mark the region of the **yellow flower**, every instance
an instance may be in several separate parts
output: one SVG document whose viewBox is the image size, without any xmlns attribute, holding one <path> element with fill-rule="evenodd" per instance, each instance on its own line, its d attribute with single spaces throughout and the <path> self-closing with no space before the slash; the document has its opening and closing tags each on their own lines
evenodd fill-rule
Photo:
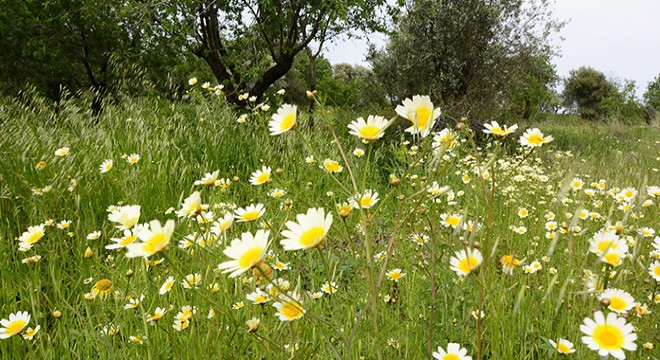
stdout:
<svg viewBox="0 0 660 360">
<path fill-rule="evenodd" d="M 254 236 L 248 232 L 243 233 L 240 239 L 234 239 L 230 245 L 224 250 L 224 254 L 233 259 L 225 262 L 218 265 L 218 269 L 224 271 L 222 273 L 231 272 L 230 277 L 235 277 L 252 268 L 260 264 L 264 257 L 269 243 L 269 239 L 270 231 L 266 230 L 258 230 Z"/>
<path fill-rule="evenodd" d="M 323 163 L 323 168 L 324 166 L 325 170 L 331 173 L 338 173 L 342 171 L 343 167 L 336 161 L 329 159 L 325 159 Z"/>
<path fill-rule="evenodd" d="M 27 312 L 20 312 L 10 314 L 8 319 L 4 319 L 0 320 L 0 325 L 4 327 L 0 329 L 0 339 L 6 339 L 21 332 L 29 322 L 31 318 L 30 314 Z"/>
</svg>

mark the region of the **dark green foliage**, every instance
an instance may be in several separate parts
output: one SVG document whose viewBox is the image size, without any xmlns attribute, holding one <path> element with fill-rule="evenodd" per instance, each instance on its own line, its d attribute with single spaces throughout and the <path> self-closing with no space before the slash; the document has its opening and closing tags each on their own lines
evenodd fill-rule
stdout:
<svg viewBox="0 0 660 360">
<path fill-rule="evenodd" d="M 569 77 L 565 80 L 563 96 L 565 106 L 570 109 L 575 109 L 583 119 L 592 120 L 600 119 L 609 112 L 605 103 L 616 95 L 616 88 L 614 84 L 607 79 L 603 73 L 592 68 L 588 67 L 582 67 L 571 71 Z"/>
</svg>

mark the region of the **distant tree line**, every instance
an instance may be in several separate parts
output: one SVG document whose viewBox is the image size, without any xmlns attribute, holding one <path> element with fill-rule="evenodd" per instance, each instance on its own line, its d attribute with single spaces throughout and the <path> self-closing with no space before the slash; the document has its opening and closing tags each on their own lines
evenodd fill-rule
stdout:
<svg viewBox="0 0 660 360">
<path fill-rule="evenodd" d="M 383 0 L 105 0 L 52 0 L 48 1 L 0 1 L 0 92 L 12 96 L 29 83 L 46 97 L 57 101 L 66 89 L 90 99 L 95 112 L 99 113 L 107 101 L 121 101 L 122 96 L 159 96 L 180 100 L 185 93 L 188 78 L 195 77 L 222 85 L 227 102 L 240 106 L 246 105 L 242 93 L 261 99 L 281 88 L 286 89 L 286 101 L 309 105 L 306 90 L 316 90 L 328 105 L 364 111 L 388 108 L 415 94 L 428 94 L 448 115 L 498 118 L 533 118 L 543 112 L 556 112 L 560 107 L 588 119 L 601 119 L 616 116 L 653 118 L 660 107 L 660 82 L 657 78 L 649 87 L 643 101 L 636 99 L 633 82 L 618 83 L 589 68 L 576 69 L 564 82 L 564 92 L 560 94 L 555 90 L 560 81 L 551 62 L 557 51 L 549 40 L 564 24 L 553 17 L 549 0 L 399 0 L 396 4 Z M 369 67 L 329 63 L 323 52 L 324 45 L 337 38 L 375 32 L 387 32 L 390 38 L 383 49 L 372 48 L 367 59 Z"/>
</svg>

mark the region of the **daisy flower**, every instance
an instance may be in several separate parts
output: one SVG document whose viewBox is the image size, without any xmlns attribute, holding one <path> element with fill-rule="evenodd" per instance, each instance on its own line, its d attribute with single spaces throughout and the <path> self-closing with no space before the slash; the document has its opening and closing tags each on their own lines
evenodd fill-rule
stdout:
<svg viewBox="0 0 660 360">
<path fill-rule="evenodd" d="M 97 240 L 99 239 L 101 235 L 101 231 L 95 231 L 93 232 L 88 234 L 86 238 L 88 239 L 86 240 Z"/>
<path fill-rule="evenodd" d="M 361 117 L 360 117 L 349 124 L 350 134 L 361 138 L 363 142 L 367 143 L 376 141 L 381 138 L 384 134 L 385 129 L 389 126 L 388 121 L 384 117 L 369 115 L 366 121 Z"/>
<path fill-rule="evenodd" d="M 196 273 L 194 274 L 190 274 L 185 277 L 185 278 L 182 282 L 182 287 L 186 289 L 198 288 L 202 281 L 202 277 L 200 273 Z"/>
<path fill-rule="evenodd" d="M 556 342 L 552 340 L 548 340 L 552 347 L 554 348 L 561 354 L 567 355 L 575 352 L 574 345 L 573 343 L 565 339 L 561 338 Z"/>
<path fill-rule="evenodd" d="M 448 343 L 446 351 L 441 347 L 437 347 L 437 352 L 433 352 L 433 358 L 440 360 L 472 360 L 472 357 L 467 355 L 467 349 L 463 348 L 457 343 Z"/>
<path fill-rule="evenodd" d="M 453 131 L 449 129 L 445 128 L 438 134 L 433 137 L 432 148 L 435 149 L 452 149 L 456 142 L 457 134 Z"/>
<path fill-rule="evenodd" d="M 521 261 L 513 256 L 514 255 L 504 255 L 500 260 L 501 265 L 502 263 L 503 272 L 508 275 L 513 275 L 513 271 L 515 267 L 520 265 Z"/>
<path fill-rule="evenodd" d="M 230 277 L 235 277 L 252 268 L 260 264 L 266 254 L 267 247 L 269 246 L 269 239 L 270 231 L 266 230 L 259 230 L 253 235 L 248 232 L 243 233 L 240 239 L 234 239 L 228 247 L 224 250 L 224 254 L 233 259 L 222 263 L 218 265 L 218 269 L 223 271 L 223 273 L 231 272 Z"/>
<path fill-rule="evenodd" d="M 32 246 L 41 240 L 45 234 L 45 224 L 39 224 L 41 225 L 32 226 L 28 227 L 27 231 L 23 232 L 19 239 L 18 238 L 19 243 L 19 247 L 22 251 L 26 251 L 32 248 Z"/>
<path fill-rule="evenodd" d="M 149 228 L 142 229 L 137 235 L 140 242 L 130 244 L 126 246 L 127 250 L 126 257 L 141 257 L 146 258 L 165 249 L 168 245 L 174 231 L 175 223 L 173 220 L 168 220 L 163 228 L 158 220 L 154 220 L 149 223 Z"/>
<path fill-rule="evenodd" d="M 520 142 L 522 146 L 526 146 L 532 148 L 539 147 L 552 141 L 554 137 L 550 136 L 544 136 L 542 132 L 537 128 L 535 128 L 526 130 L 524 134 L 520 138 Z"/>
<path fill-rule="evenodd" d="M 255 290 L 256 291 L 251 293 L 246 296 L 246 299 L 252 302 L 253 304 L 258 305 L 264 304 L 270 300 L 270 298 L 269 294 L 265 292 L 258 288 Z"/>
<path fill-rule="evenodd" d="M 358 198 L 357 205 L 360 207 L 366 209 L 370 208 L 374 205 L 379 201 L 378 194 L 378 193 L 370 189 L 368 189 Z"/>
<path fill-rule="evenodd" d="M 365 151 L 364 150 L 360 148 L 357 148 L 353 150 L 353 155 L 357 157 L 362 157 L 365 153 Z"/>
<path fill-rule="evenodd" d="M 614 313 L 609 313 L 606 318 L 600 310 L 594 314 L 594 319 L 588 318 L 584 318 L 584 324 L 580 325 L 580 331 L 586 335 L 582 337 L 582 342 L 588 346 L 591 350 L 597 351 L 599 356 L 604 357 L 610 355 L 618 359 L 625 359 L 626 356 L 623 350 L 634 351 L 638 348 L 634 342 L 637 338 L 632 324 L 626 324 L 625 318 L 620 318 Z"/>
<path fill-rule="evenodd" d="M 497 121 L 491 121 L 491 123 L 484 124 L 485 129 L 483 131 L 484 133 L 493 135 L 499 137 L 504 137 L 516 131 L 518 127 L 516 123 L 509 128 L 507 125 L 500 126 Z"/>
<path fill-rule="evenodd" d="M 163 295 L 169 292 L 172 288 L 175 282 L 174 278 L 171 276 L 170 275 L 162 285 L 159 290 L 159 294 L 162 295 Z"/>
<path fill-rule="evenodd" d="M 229 212 L 224 215 L 224 217 L 220 218 L 213 223 L 211 227 L 211 232 L 217 236 L 224 234 L 232 227 L 234 219 L 234 215 Z"/>
<path fill-rule="evenodd" d="M 271 180 L 271 168 L 266 166 L 263 166 L 261 170 L 257 170 L 251 174 L 250 180 L 249 180 L 251 184 L 257 186 L 257 185 L 261 185 Z"/>
<path fill-rule="evenodd" d="M 260 319 L 254 317 L 246 321 L 246 324 L 248 328 L 248 332 L 255 332 L 258 330 L 260 323 Z"/>
<path fill-rule="evenodd" d="M 113 160 L 111 159 L 107 159 L 101 164 L 99 169 L 101 174 L 109 172 L 112 169 L 113 165 Z"/>
<path fill-rule="evenodd" d="M 297 124 L 297 109 L 296 105 L 285 104 L 278 109 L 276 113 L 272 115 L 271 119 L 272 119 L 269 123 L 270 132 L 273 136 L 282 134 L 294 128 Z"/>
<path fill-rule="evenodd" d="M 70 151 L 69 147 L 61 147 L 55 151 L 55 156 L 62 157 L 68 156 L 70 152 Z"/>
<path fill-rule="evenodd" d="M 658 282 L 660 282 L 660 261 L 656 261 L 650 265 L 649 269 L 649 273 L 652 278 Z"/>
<path fill-rule="evenodd" d="M 108 216 L 109 221 L 114 222 L 120 224 L 116 227 L 122 230 L 131 229 L 137 224 L 140 216 L 141 207 L 138 205 L 128 205 L 126 206 L 114 207 Z"/>
<path fill-rule="evenodd" d="M 317 247 L 324 241 L 333 221 L 333 217 L 331 213 L 326 214 L 324 208 L 309 208 L 306 214 L 299 214 L 296 216 L 297 222 L 289 221 L 284 225 L 288 228 L 281 233 L 285 238 L 280 242 L 285 250 L 292 250 L 307 249 Z"/>
<path fill-rule="evenodd" d="M 342 166 L 336 161 L 329 159 L 325 159 L 323 162 L 323 168 L 327 171 L 331 173 L 338 173 L 342 171 L 343 170 L 343 166 Z"/>
<path fill-rule="evenodd" d="M 154 312 L 153 315 L 147 316 L 147 320 L 152 326 L 156 324 L 157 320 L 158 321 L 166 314 L 167 310 L 163 308 L 157 307 Z"/>
<path fill-rule="evenodd" d="M 429 96 L 423 96 L 415 95 L 412 99 L 408 98 L 404 100 L 402 105 L 397 106 L 395 110 L 397 114 L 411 122 L 412 126 L 405 130 L 413 135 L 418 134 L 422 137 L 425 137 L 429 135 L 435 123 L 436 119 L 440 116 L 441 112 L 439 108 L 434 108 Z"/>
<path fill-rule="evenodd" d="M 457 251 L 454 256 L 450 259 L 450 269 L 456 272 L 460 276 L 467 276 L 482 263 L 483 259 L 482 255 L 478 249 L 467 249 L 467 251 L 463 249 L 464 250 Z"/>
<path fill-rule="evenodd" d="M 395 269 L 389 271 L 386 274 L 389 280 L 399 283 L 397 282 L 407 274 L 403 273 L 401 269 L 397 268 Z"/>
<path fill-rule="evenodd" d="M 103 297 L 110 293 L 111 292 L 113 288 L 113 284 L 111 280 L 107 279 L 102 279 L 98 281 L 97 281 L 92 288 L 92 289 L 91 293 L 93 298 L 95 298 L 100 295 Z"/>
<path fill-rule="evenodd" d="M 206 173 L 200 180 L 196 180 L 193 185 L 206 185 L 208 186 L 215 185 L 216 181 L 218 178 L 219 174 L 219 170 L 217 170 L 212 173 Z"/>
<path fill-rule="evenodd" d="M 189 197 L 185 199 L 181 207 L 177 212 L 177 216 L 182 217 L 194 217 L 200 213 L 202 208 L 200 191 L 196 191 L 189 196 Z"/>
<path fill-rule="evenodd" d="M 446 227 L 450 227 L 455 228 L 459 226 L 461 224 L 462 220 L 462 216 L 457 214 L 441 214 L 441 224 Z"/>
<path fill-rule="evenodd" d="M 292 321 L 301 318 L 306 312 L 300 300 L 300 296 L 296 293 L 293 293 L 289 296 L 281 298 L 281 301 L 275 302 L 273 305 L 277 310 L 276 316 L 282 321 Z"/>
<path fill-rule="evenodd" d="M 337 292 L 337 286 L 336 282 L 333 281 L 331 282 L 326 281 L 321 287 L 321 289 L 324 293 L 329 294 L 333 294 Z"/>
<path fill-rule="evenodd" d="M 139 154 L 134 153 L 126 157 L 126 161 L 131 165 L 136 164 L 139 162 L 140 158 L 141 158 Z"/>
<path fill-rule="evenodd" d="M 607 299 L 609 303 L 608 308 L 609 309 L 617 313 L 624 313 L 633 308 L 636 304 L 634 298 L 628 293 L 622 290 L 613 288 L 609 288 L 602 292 L 599 298 L 601 302 Z"/>
<path fill-rule="evenodd" d="M 265 212 L 264 205 L 260 204 L 251 204 L 244 208 L 240 208 L 236 209 L 234 217 L 239 222 L 247 222 L 256 220 L 260 218 Z"/>
<path fill-rule="evenodd" d="M 125 247 L 128 245 L 133 243 L 137 238 L 137 234 L 129 230 L 124 230 L 123 234 L 124 236 L 120 238 L 113 238 L 109 239 L 115 244 L 106 245 L 104 249 L 111 250 L 120 249 Z"/>
<path fill-rule="evenodd" d="M 6 339 L 21 332 L 29 322 L 31 318 L 30 314 L 27 312 L 20 312 L 10 314 L 8 319 L 4 319 L 0 320 L 0 326 L 3 326 L 0 329 L 0 339 Z"/>
<path fill-rule="evenodd" d="M 30 327 L 26 329 L 24 333 L 22 335 L 25 340 L 33 340 L 34 336 L 37 334 L 41 327 L 39 326 L 41 325 L 38 325 L 34 328 Z"/>
</svg>

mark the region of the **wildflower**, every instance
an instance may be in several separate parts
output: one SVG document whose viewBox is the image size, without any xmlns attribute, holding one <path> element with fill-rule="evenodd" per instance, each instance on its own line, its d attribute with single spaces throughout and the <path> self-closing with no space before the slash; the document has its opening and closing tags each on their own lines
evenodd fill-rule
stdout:
<svg viewBox="0 0 660 360">
<path fill-rule="evenodd" d="M 277 260 L 273 266 L 274 269 L 280 271 L 288 270 L 289 269 L 289 265 L 286 263 Z"/>
<path fill-rule="evenodd" d="M 113 285 L 112 281 L 108 279 L 102 279 L 98 281 L 97 281 L 93 287 L 91 293 L 93 298 L 94 298 L 100 295 L 103 297 L 110 293 L 112 291 Z"/>
<path fill-rule="evenodd" d="M 240 301 L 235 303 L 232 305 L 232 307 L 234 310 L 239 310 L 243 308 L 244 306 L 244 302 Z"/>
<path fill-rule="evenodd" d="M 642 345 L 642 347 L 646 350 L 652 350 L 654 347 L 653 343 L 649 342 L 647 342 Z"/>
<path fill-rule="evenodd" d="M 114 244 L 106 245 L 104 249 L 111 250 L 120 249 L 125 247 L 128 245 L 133 243 L 137 238 L 137 234 L 129 230 L 124 230 L 123 234 L 124 236 L 120 238 L 111 238 L 110 240 L 114 242 Z"/>
<path fill-rule="evenodd" d="M 350 214 L 354 206 L 346 202 L 337 205 L 337 210 L 341 217 L 343 218 L 347 218 Z"/>
<path fill-rule="evenodd" d="M 276 92 L 278 95 L 285 95 L 283 94 L 287 91 L 285 89 L 281 89 Z"/>
<path fill-rule="evenodd" d="M 174 284 L 174 278 L 171 276 L 170 275 L 162 285 L 159 290 L 159 294 L 162 295 L 163 295 L 169 292 L 172 288 Z"/>
<path fill-rule="evenodd" d="M 148 317 L 147 320 L 150 324 L 151 325 L 155 325 L 157 321 L 158 321 L 164 316 L 167 311 L 168 310 L 158 307 L 157 307 L 153 314 Z"/>
<path fill-rule="evenodd" d="M 342 171 L 343 167 L 336 161 L 329 159 L 325 159 L 323 163 L 323 166 L 325 170 L 331 173 L 338 173 Z"/>
<path fill-rule="evenodd" d="M 389 280 L 399 283 L 397 282 L 407 274 L 403 273 L 401 269 L 397 268 L 386 273 L 386 275 L 389 279 Z"/>
<path fill-rule="evenodd" d="M 246 207 L 237 209 L 234 216 L 237 221 L 242 222 L 247 222 L 256 220 L 260 218 L 265 212 L 264 205 L 260 204 L 251 204 Z"/>
<path fill-rule="evenodd" d="M 544 136 L 541 131 L 537 128 L 535 128 L 526 130 L 524 134 L 520 138 L 520 142 L 522 146 L 526 146 L 532 148 L 539 147 L 552 141 L 554 137 L 550 136 Z"/>
<path fill-rule="evenodd" d="M 525 218 L 529 215 L 529 211 L 525 208 L 520 208 L 518 211 L 518 216 L 521 218 Z"/>
<path fill-rule="evenodd" d="M 198 81 L 197 78 L 193 77 L 194 78 L 190 78 L 188 82 L 190 86 L 194 86 L 197 82 Z"/>
<path fill-rule="evenodd" d="M 276 198 L 280 198 L 287 194 L 286 190 L 275 188 L 276 189 L 272 189 L 269 193 L 269 196 Z"/>
<path fill-rule="evenodd" d="M 64 147 L 57 149 L 55 152 L 55 156 L 62 157 L 68 156 L 70 152 L 70 151 L 69 147 Z"/>
<path fill-rule="evenodd" d="M 325 293 L 330 295 L 336 293 L 337 291 L 337 285 L 334 281 L 330 282 L 326 281 L 321 287 L 321 290 Z"/>
<path fill-rule="evenodd" d="M 201 283 L 202 279 L 200 273 L 197 273 L 193 274 L 188 274 L 182 282 L 182 286 L 186 289 L 198 288 Z"/>
<path fill-rule="evenodd" d="M 446 227 L 450 227 L 454 228 L 458 227 L 461 224 L 462 220 L 462 216 L 461 216 L 457 214 L 441 214 L 441 224 Z"/>
<path fill-rule="evenodd" d="M 224 234 L 233 226 L 234 215 L 228 212 L 224 216 L 224 217 L 219 219 L 212 224 L 211 228 L 211 232 L 217 236 Z"/>
<path fill-rule="evenodd" d="M 622 290 L 613 288 L 609 288 L 602 292 L 599 298 L 600 301 L 607 299 L 609 304 L 607 308 L 617 313 L 623 313 L 633 308 L 634 305 L 636 305 L 634 298 L 628 293 Z"/>
<path fill-rule="evenodd" d="M 306 163 L 311 164 L 316 162 L 316 160 L 313 155 L 310 155 L 305 158 Z"/>
<path fill-rule="evenodd" d="M 0 320 L 0 326 L 3 326 L 0 329 L 0 339 L 6 339 L 21 332 L 29 322 L 31 318 L 30 314 L 27 312 L 20 312 L 10 314 L 8 319 L 4 319 Z"/>
<path fill-rule="evenodd" d="M 25 340 L 33 340 L 34 336 L 37 334 L 41 327 L 39 326 L 41 325 L 38 325 L 34 328 L 30 327 L 26 329 L 24 333 L 22 335 Z"/>
<path fill-rule="evenodd" d="M 144 295 L 142 295 L 138 298 L 129 298 L 129 303 L 124 305 L 124 308 L 127 309 L 137 309 L 144 298 Z"/>
<path fill-rule="evenodd" d="M 394 349 L 398 349 L 400 346 L 399 341 L 393 338 L 390 338 L 387 343 L 388 343 L 388 346 L 390 346 L 394 348 Z"/>
<path fill-rule="evenodd" d="M 296 293 L 292 293 L 289 297 L 282 297 L 280 301 L 274 303 L 273 305 L 277 310 L 276 316 L 282 321 L 292 321 L 301 318 L 306 312 L 300 300 L 300 296 Z"/>
<path fill-rule="evenodd" d="M 264 304 L 270 300 L 270 298 L 269 294 L 265 292 L 258 288 L 253 292 L 251 293 L 246 296 L 246 299 L 252 302 L 253 304 L 258 305 Z"/>
<path fill-rule="evenodd" d="M 449 129 L 445 128 L 438 134 L 433 137 L 432 148 L 437 150 L 442 149 L 452 149 L 454 146 L 456 141 L 457 135 L 455 132 Z"/>
<path fill-rule="evenodd" d="M 109 160 L 105 160 L 100 166 L 100 173 L 106 173 L 110 171 L 112 169 L 113 165 L 113 160 L 111 159 L 107 159 Z"/>
<path fill-rule="evenodd" d="M 205 185 L 209 186 L 211 185 L 215 185 L 217 179 L 219 175 L 219 170 L 217 170 L 211 173 L 207 173 L 199 180 L 194 181 L 194 185 Z"/>
<path fill-rule="evenodd" d="M 272 115 L 272 119 L 269 123 L 269 126 L 271 135 L 279 135 L 288 131 L 295 127 L 297 124 L 297 108 L 295 105 L 285 104 L 278 109 L 276 113 Z"/>
<path fill-rule="evenodd" d="M 248 328 L 248 332 L 255 332 L 258 330 L 260 323 L 260 319 L 254 317 L 246 321 L 246 324 Z"/>
<path fill-rule="evenodd" d="M 360 148 L 357 148 L 353 150 L 353 155 L 357 157 L 361 157 L 364 156 L 365 152 L 364 150 Z"/>
<path fill-rule="evenodd" d="M 463 348 L 457 343 L 448 343 L 446 352 L 440 345 L 437 349 L 437 352 L 433 352 L 433 358 L 440 360 L 472 360 L 472 357 L 467 355 L 467 349 Z"/>
<path fill-rule="evenodd" d="M 361 138 L 364 143 L 374 142 L 383 137 L 385 129 L 390 125 L 384 117 L 369 115 L 366 121 L 361 117 L 360 117 L 349 124 L 350 134 Z"/>
<path fill-rule="evenodd" d="M 491 121 L 493 122 L 484 124 L 485 129 L 483 131 L 484 133 L 493 135 L 499 137 L 504 137 L 516 131 L 518 127 L 517 124 L 512 125 L 510 128 L 505 125 L 502 128 L 497 121 Z"/>
<path fill-rule="evenodd" d="M 140 159 L 141 158 L 139 154 L 134 153 L 126 157 L 126 161 L 130 164 L 133 165 L 138 163 Z"/>
<path fill-rule="evenodd" d="M 263 166 L 261 170 L 257 170 L 251 174 L 250 183 L 253 185 L 261 185 L 271 180 L 271 168 L 266 166 Z"/>
<path fill-rule="evenodd" d="M 140 215 L 141 207 L 138 205 L 130 205 L 124 206 L 117 207 L 111 210 L 108 219 L 113 222 L 120 224 L 116 227 L 121 230 L 132 229 L 138 222 Z"/>
<path fill-rule="evenodd" d="M 370 189 L 367 189 L 359 198 L 358 203 L 359 207 L 366 209 L 370 208 L 377 203 L 379 199 L 378 197 L 378 193 Z"/>
<path fill-rule="evenodd" d="M 437 181 L 434 181 L 432 185 L 427 188 L 427 192 L 430 196 L 435 197 L 439 196 L 444 194 L 450 190 L 450 186 L 444 186 L 440 187 Z"/>
<path fill-rule="evenodd" d="M 324 241 L 329 230 L 332 224 L 333 218 L 331 213 L 325 214 L 324 208 L 309 208 L 306 214 L 297 214 L 297 222 L 289 221 L 284 225 L 288 228 L 281 233 L 285 238 L 280 242 L 285 250 L 292 250 L 307 249 L 317 247 Z"/>
<path fill-rule="evenodd" d="M 574 345 L 573 343 L 565 339 L 561 338 L 555 343 L 553 340 L 548 340 L 553 348 L 554 348 L 561 354 L 567 355 L 575 352 Z"/>
<path fill-rule="evenodd" d="M 22 259 L 22 263 L 27 264 L 31 264 L 35 263 L 41 259 L 41 256 L 39 255 L 35 255 L 30 257 Z"/>
<path fill-rule="evenodd" d="M 581 180 L 583 179 L 577 178 L 573 178 L 570 184 L 571 188 L 576 191 L 582 189 L 583 185 L 584 185 L 584 181 Z"/>
<path fill-rule="evenodd" d="M 136 236 L 142 241 L 137 243 L 132 243 L 126 246 L 127 250 L 126 257 L 141 257 L 146 258 L 165 249 L 168 245 L 171 237 L 174 231 L 175 223 L 173 220 L 168 220 L 163 228 L 158 220 L 154 220 L 149 223 L 149 228 L 142 229 Z"/>
<path fill-rule="evenodd" d="M 36 169 L 39 170 L 45 169 L 47 167 L 47 163 L 46 162 L 42 160 L 43 161 L 39 161 L 35 166 Z"/>
<path fill-rule="evenodd" d="M 32 248 L 32 246 L 41 240 L 45 234 L 45 224 L 39 224 L 41 225 L 32 226 L 28 227 L 27 231 L 23 232 L 19 239 L 18 238 L 19 244 L 19 249 L 22 251 L 26 251 Z"/>
<path fill-rule="evenodd" d="M 464 250 L 457 251 L 454 256 L 450 259 L 450 266 L 451 270 L 455 271 L 459 276 L 467 276 L 482 263 L 483 259 L 482 255 L 478 249 L 462 249 Z"/>
<path fill-rule="evenodd" d="M 86 240 L 98 240 L 100 238 L 101 234 L 101 232 L 99 231 L 95 231 L 93 232 L 88 234 L 86 238 L 88 239 Z"/>
<path fill-rule="evenodd" d="M 441 112 L 439 108 L 434 108 L 429 96 L 424 96 L 414 95 L 412 100 L 408 98 L 404 100 L 402 105 L 397 106 L 395 110 L 398 115 L 408 120 L 412 123 L 412 126 L 405 130 L 406 131 L 414 135 L 418 134 L 422 137 L 428 136 L 435 123 L 436 119 L 440 116 Z"/>
<path fill-rule="evenodd" d="M 224 254 L 233 259 L 225 262 L 218 265 L 218 269 L 224 271 L 222 273 L 231 272 L 230 277 L 235 277 L 248 270 L 260 264 L 266 254 L 266 250 L 269 244 L 269 239 L 270 231 L 266 230 L 258 230 L 254 236 L 248 232 L 243 233 L 240 239 L 234 239 L 230 245 L 224 250 Z"/>
<path fill-rule="evenodd" d="M 201 196 L 199 191 L 195 191 L 195 192 L 185 199 L 181 207 L 177 212 L 177 216 L 182 217 L 194 217 L 200 213 L 202 209 Z"/>
<path fill-rule="evenodd" d="M 626 356 L 623 350 L 633 351 L 637 349 L 637 345 L 633 342 L 637 339 L 633 325 L 627 324 L 625 318 L 620 318 L 614 313 L 609 313 L 606 318 L 600 310 L 594 314 L 594 320 L 587 318 L 584 319 L 584 324 L 580 325 L 580 329 L 586 336 L 582 336 L 582 342 L 588 346 L 591 350 L 597 351 L 599 356 L 604 357 L 611 355 L 618 359 L 625 359 Z"/>
<path fill-rule="evenodd" d="M 62 220 L 57 224 L 57 228 L 63 230 L 64 230 L 68 229 L 71 223 L 71 221 L 69 220 Z"/>
</svg>

